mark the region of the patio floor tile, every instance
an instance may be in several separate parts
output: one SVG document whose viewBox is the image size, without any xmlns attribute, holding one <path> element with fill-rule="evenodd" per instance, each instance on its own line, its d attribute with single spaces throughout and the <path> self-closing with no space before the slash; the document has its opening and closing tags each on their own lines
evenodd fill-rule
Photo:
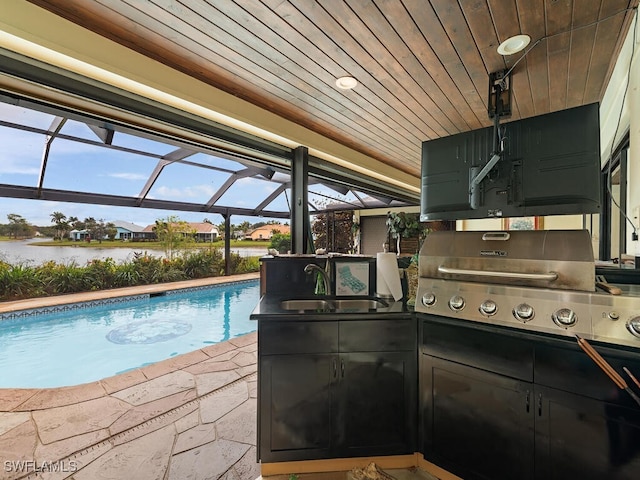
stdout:
<svg viewBox="0 0 640 480">
<path fill-rule="evenodd" d="M 196 383 L 198 395 L 201 396 L 223 387 L 241 378 L 239 374 L 234 370 L 230 371 L 213 372 L 196 375 Z"/>
<path fill-rule="evenodd" d="M 67 387 L 62 387 L 51 389 L 42 389 L 23 403 L 20 407 L 21 410 L 38 410 L 44 408 L 48 408 L 71 405 L 85 401 L 99 398 L 104 396 L 106 392 L 102 385 L 98 382 L 92 382 L 90 383 Z"/>
<path fill-rule="evenodd" d="M 206 425 L 199 425 L 179 434 L 174 449 L 174 454 L 182 453 L 183 452 L 205 444 L 215 440 L 216 438 L 216 429 L 214 424 L 210 424 Z"/>
<path fill-rule="evenodd" d="M 115 435 L 153 419 L 157 419 L 160 416 L 190 402 L 196 398 L 196 394 L 194 389 L 178 393 L 142 405 L 138 405 L 130 409 L 116 420 L 109 428 L 110 434 Z M 198 407 L 194 405 L 188 411 L 184 411 L 178 418 L 185 415 Z M 172 418 L 171 422 L 176 421 Z"/>
<path fill-rule="evenodd" d="M 41 441 L 46 444 L 108 427 L 126 412 L 131 407 L 122 401 L 109 396 L 77 404 L 63 407 L 55 407 L 50 409 L 34 411 L 33 415 Z"/>
<path fill-rule="evenodd" d="M 194 364 L 187 360 L 184 368 L 147 380 L 143 373 L 134 371 L 75 388 L 36 390 L 0 390 L 1 404 L 21 411 L 0 411 L 0 458 L 8 460 L 32 460 L 38 462 L 61 462 L 78 470 L 64 473 L 45 473 L 31 477 L 40 480 L 110 480 L 132 478 L 143 480 L 168 479 L 254 480 L 260 476 L 260 469 L 256 459 L 256 359 L 252 345 L 240 340 L 241 348 L 228 343 L 223 347 L 209 350 L 215 357 L 199 354 L 194 358 L 202 360 Z M 0 478 L 10 480 L 19 479 L 29 472 L 11 472 Z M 33 411 L 22 411 L 28 399 Z M 98 391 L 102 391 L 101 397 L 94 398 Z"/>
<path fill-rule="evenodd" d="M 187 390 L 193 389 L 195 386 L 194 376 L 184 371 L 175 371 L 148 381 L 114 393 L 111 395 L 133 405 L 140 405 Z"/>
<path fill-rule="evenodd" d="M 202 399 L 200 403 L 200 416 L 203 423 L 209 423 L 214 422 L 222 417 L 243 403 L 248 400 L 248 387 L 245 381 L 234 385 L 212 395 Z"/>
<path fill-rule="evenodd" d="M 103 379 L 100 382 L 107 393 L 110 394 L 139 384 L 147 381 L 149 379 L 142 373 L 141 369 L 136 369 L 124 373 Z"/>
<path fill-rule="evenodd" d="M 162 480 L 169 464 L 175 431 L 175 427 L 171 424 L 161 429 L 157 430 L 125 444 L 113 448 L 74 474 L 74 480 L 120 480 L 124 479 L 147 480 Z M 184 480 L 189 477 L 183 477 Z"/>
<path fill-rule="evenodd" d="M 173 456 L 171 460 L 171 465 L 168 480 L 206 480 L 217 479 L 230 469 L 241 459 L 251 446 L 226 440 L 217 440 L 188 451 Z"/>
<path fill-rule="evenodd" d="M 0 389 L 0 411 L 7 412 L 15 410 L 20 410 L 20 406 L 25 403 L 28 399 L 37 394 L 41 390 L 37 389 Z"/>
</svg>

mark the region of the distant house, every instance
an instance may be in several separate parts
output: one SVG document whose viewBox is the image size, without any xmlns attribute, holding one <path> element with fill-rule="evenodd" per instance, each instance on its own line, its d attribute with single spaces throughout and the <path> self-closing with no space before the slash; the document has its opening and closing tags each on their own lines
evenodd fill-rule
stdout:
<svg viewBox="0 0 640 480">
<path fill-rule="evenodd" d="M 199 223 L 189 223 L 189 225 L 195 232 L 196 237 L 196 241 L 212 242 L 218 239 L 219 235 L 219 230 L 215 225 L 205 222 Z"/>
<path fill-rule="evenodd" d="M 74 229 L 69 232 L 69 238 L 74 241 L 79 241 L 87 239 L 90 236 L 88 231 L 84 229 L 82 230 L 81 230 Z"/>
<path fill-rule="evenodd" d="M 281 224 L 268 224 L 257 228 L 249 232 L 245 238 L 250 240 L 259 241 L 265 241 L 270 240 L 274 232 L 285 234 L 290 234 L 290 226 Z"/>
<path fill-rule="evenodd" d="M 218 239 L 219 235 L 219 230 L 215 225 L 205 222 L 188 222 L 187 224 L 194 233 L 195 240 L 199 242 L 212 242 Z M 146 234 L 155 236 L 154 228 L 157 225 L 153 224 L 144 228 L 143 232 Z"/>
<path fill-rule="evenodd" d="M 153 225 L 147 225 L 143 230 L 143 232 L 146 237 L 146 238 L 155 240 L 156 239 L 156 235 L 154 230 L 155 226 L 155 224 L 151 224 Z"/>
<path fill-rule="evenodd" d="M 89 231 L 85 229 L 80 230 L 74 229 L 69 232 L 69 238 L 74 241 L 78 241 L 93 240 Z M 104 235 L 103 240 L 107 240 L 108 236 Z"/>
<path fill-rule="evenodd" d="M 126 241 L 135 241 L 142 240 L 150 238 L 144 228 L 138 225 L 129 222 L 121 221 L 114 221 L 113 223 L 116 228 L 117 232 L 115 236 L 115 239 Z"/>
</svg>

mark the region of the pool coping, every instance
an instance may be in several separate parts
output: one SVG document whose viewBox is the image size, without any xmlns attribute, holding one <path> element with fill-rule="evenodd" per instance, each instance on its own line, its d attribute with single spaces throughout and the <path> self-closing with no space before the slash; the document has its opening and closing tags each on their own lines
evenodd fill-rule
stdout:
<svg viewBox="0 0 640 480">
<path fill-rule="evenodd" d="M 0 321 L 20 319 L 34 316 L 52 314 L 106 305 L 111 305 L 141 300 L 160 295 L 171 295 L 206 289 L 230 283 L 242 283 L 256 281 L 257 277 L 250 277 L 260 274 L 245 274 L 241 275 L 234 275 L 234 280 L 219 281 L 220 278 L 232 278 L 230 277 L 216 277 L 155 285 L 145 285 L 141 287 L 129 287 L 110 290 L 104 290 L 100 292 L 88 292 L 50 297 L 45 297 L 7 302 L 15 304 L 9 311 L 3 311 L 3 304 L 0 302 Z M 167 285 L 174 286 L 168 289 Z M 51 298 L 51 303 L 46 301 Z M 103 291 L 105 295 L 100 295 Z"/>
</svg>

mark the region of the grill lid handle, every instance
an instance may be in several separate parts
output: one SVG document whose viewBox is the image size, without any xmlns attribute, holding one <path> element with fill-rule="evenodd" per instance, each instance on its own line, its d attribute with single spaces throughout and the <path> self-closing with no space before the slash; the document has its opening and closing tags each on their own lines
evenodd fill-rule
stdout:
<svg viewBox="0 0 640 480">
<path fill-rule="evenodd" d="M 554 281 L 558 278 L 558 274 L 554 272 L 542 273 L 505 272 L 499 271 L 492 271 L 476 270 L 451 268 L 443 266 L 438 266 L 438 272 L 442 274 L 446 274 L 466 276 L 476 276 L 495 277 L 513 279 L 529 280 Z"/>
<path fill-rule="evenodd" d="M 511 236 L 509 232 L 499 231 L 501 232 L 487 232 L 483 234 L 482 239 L 484 241 L 507 241 L 511 238 L 509 237 Z"/>
</svg>

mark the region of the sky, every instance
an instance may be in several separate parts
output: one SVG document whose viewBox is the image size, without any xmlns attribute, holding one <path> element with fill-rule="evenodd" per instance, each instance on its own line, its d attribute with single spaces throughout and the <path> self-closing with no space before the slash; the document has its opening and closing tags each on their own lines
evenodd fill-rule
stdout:
<svg viewBox="0 0 640 480">
<path fill-rule="evenodd" d="M 116 131 L 113 144 L 130 149 L 151 153 L 157 157 L 134 153 L 117 151 L 58 137 L 51 143 L 44 183 L 45 188 L 119 195 L 138 196 L 158 162 L 158 157 L 175 150 L 175 146 Z M 109 222 L 120 220 L 144 226 L 152 224 L 158 219 L 176 216 L 185 221 L 200 222 L 206 219 L 217 225 L 224 221 L 221 215 L 202 212 L 167 211 L 143 208 L 133 208 L 18 199 L 0 197 L 0 223 L 8 223 L 7 214 L 19 214 L 33 225 L 42 226 L 51 225 L 51 213 L 61 212 L 68 217 L 75 216 L 81 220 L 91 217 Z M 38 183 L 46 136 L 42 133 L 22 130 L 0 125 L 0 184 L 36 187 Z M 174 163 L 166 166 L 149 193 L 149 198 L 200 203 L 206 203 L 229 177 L 228 173 Z M 280 185 L 276 182 L 254 178 L 244 178 L 237 181 L 218 201 L 218 205 L 245 208 L 254 208 Z M 39 129 L 49 129 L 55 116 L 0 102 L 0 120 Z M 96 134 L 85 124 L 68 119 L 59 133 L 93 141 L 99 140 Z M 235 171 L 245 167 L 236 162 L 198 153 L 187 158 L 190 162 L 225 168 Z M 277 211 L 288 211 L 287 197 L 283 193 L 265 208 Z M 269 218 L 232 216 L 231 223 L 237 224 L 247 221 L 251 223 L 270 220 Z M 349 199 L 321 186 L 314 186 L 314 191 L 335 197 L 340 200 Z"/>
</svg>

